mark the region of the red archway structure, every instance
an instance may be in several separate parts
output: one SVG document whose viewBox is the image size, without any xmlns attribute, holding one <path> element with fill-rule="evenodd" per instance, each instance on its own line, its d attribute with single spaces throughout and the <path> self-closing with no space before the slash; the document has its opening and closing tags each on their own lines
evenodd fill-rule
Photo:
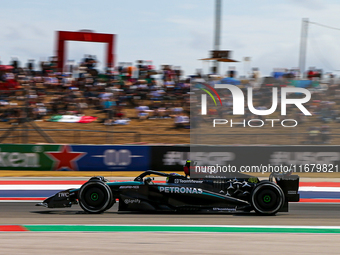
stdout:
<svg viewBox="0 0 340 255">
<path fill-rule="evenodd" d="M 107 43 L 107 47 L 106 67 L 109 68 L 114 67 L 114 53 L 113 55 L 114 49 L 114 34 L 110 34 L 94 33 L 90 31 L 88 32 L 83 32 L 57 31 L 57 48 L 58 66 L 58 71 L 63 71 L 63 69 L 65 62 L 66 55 L 65 51 L 66 51 L 65 41 L 79 41 L 90 42 Z"/>
</svg>

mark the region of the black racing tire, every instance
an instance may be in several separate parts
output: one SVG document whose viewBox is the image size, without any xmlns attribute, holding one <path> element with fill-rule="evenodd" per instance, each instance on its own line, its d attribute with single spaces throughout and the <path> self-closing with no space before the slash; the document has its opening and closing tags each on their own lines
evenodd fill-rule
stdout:
<svg viewBox="0 0 340 255">
<path fill-rule="evenodd" d="M 108 209 L 111 204 L 113 200 L 112 191 L 108 185 L 101 181 L 89 181 L 82 185 L 79 191 L 78 196 L 79 204 L 84 211 L 95 214 L 101 213 Z"/>
<path fill-rule="evenodd" d="M 261 181 L 253 190 L 251 194 L 251 202 L 255 212 L 261 215 L 274 215 L 281 209 L 285 202 L 285 198 L 284 194 L 282 190 L 276 183 L 268 181 Z"/>
<path fill-rule="evenodd" d="M 115 203 L 116 202 L 116 198 L 113 198 L 109 204 L 108 205 L 106 209 L 105 210 L 105 211 L 111 209 L 109 208 L 113 208 L 112 207 Z"/>
</svg>

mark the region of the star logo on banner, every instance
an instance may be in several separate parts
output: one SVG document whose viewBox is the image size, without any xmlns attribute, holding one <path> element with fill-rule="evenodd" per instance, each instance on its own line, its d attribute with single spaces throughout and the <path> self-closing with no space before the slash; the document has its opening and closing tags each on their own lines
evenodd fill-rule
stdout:
<svg viewBox="0 0 340 255">
<path fill-rule="evenodd" d="M 73 152 L 71 151 L 71 147 L 68 145 L 64 145 L 62 146 L 61 147 L 61 151 L 53 152 L 45 152 L 45 154 L 53 160 L 58 162 L 54 164 L 54 170 L 58 171 L 64 168 L 66 168 L 69 170 L 73 171 L 77 171 L 78 167 L 76 161 L 77 161 L 88 153 L 84 152 Z"/>
</svg>

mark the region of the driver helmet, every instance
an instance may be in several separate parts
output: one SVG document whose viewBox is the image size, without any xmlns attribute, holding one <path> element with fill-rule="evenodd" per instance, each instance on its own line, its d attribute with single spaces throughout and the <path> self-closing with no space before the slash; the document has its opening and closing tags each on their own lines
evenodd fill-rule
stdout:
<svg viewBox="0 0 340 255">
<path fill-rule="evenodd" d="M 184 172 L 186 177 L 190 176 L 190 172 L 191 160 L 186 160 L 186 162 L 183 168 Z"/>
<path fill-rule="evenodd" d="M 144 182 L 147 184 L 155 184 L 153 182 L 154 178 L 152 177 L 149 177 L 145 178 Z"/>
</svg>

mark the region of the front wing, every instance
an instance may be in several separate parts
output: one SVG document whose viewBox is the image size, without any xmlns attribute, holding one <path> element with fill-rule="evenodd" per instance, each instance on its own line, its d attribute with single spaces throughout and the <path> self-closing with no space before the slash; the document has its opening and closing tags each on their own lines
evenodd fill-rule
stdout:
<svg viewBox="0 0 340 255">
<path fill-rule="evenodd" d="M 44 200 L 43 202 L 36 204 L 36 206 L 43 206 L 49 208 L 63 208 L 70 207 L 74 204 L 78 204 L 77 199 L 76 193 L 73 189 L 69 189 L 57 193 L 54 195 Z"/>
</svg>

